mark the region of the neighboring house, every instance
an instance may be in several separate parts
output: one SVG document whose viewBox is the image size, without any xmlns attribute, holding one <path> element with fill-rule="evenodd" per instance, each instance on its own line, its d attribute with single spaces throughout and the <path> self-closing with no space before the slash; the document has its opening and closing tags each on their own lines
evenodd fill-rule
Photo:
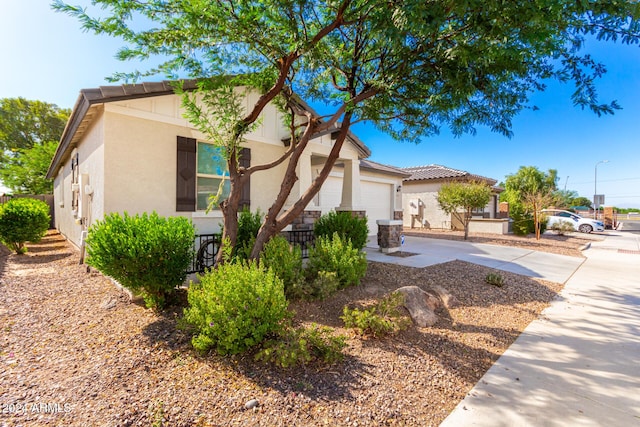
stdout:
<svg viewBox="0 0 640 427">
<path fill-rule="evenodd" d="M 449 182 L 478 182 L 485 183 L 492 187 L 492 195 L 488 204 L 482 209 L 473 212 L 473 218 L 493 219 L 498 218 L 499 193 L 504 190 L 495 186 L 497 180 L 438 165 L 431 165 L 411 167 L 400 169 L 412 175 L 403 180 L 402 195 L 402 203 L 404 215 L 403 223 L 404 227 L 444 229 L 459 228 L 451 214 L 446 214 L 439 206 L 437 199 L 438 193 L 442 185 Z"/>
<path fill-rule="evenodd" d="M 168 82 L 104 87 L 81 90 L 50 167 L 47 176 L 54 179 L 56 228 L 71 242 L 80 246 L 82 233 L 88 226 L 112 212 L 136 214 L 154 211 L 163 216 L 184 216 L 192 220 L 199 234 L 220 231 L 222 216 L 220 211 L 205 212 L 209 194 L 216 192 L 224 173 L 225 165 L 214 146 L 182 116 L 181 98 L 174 93 Z M 400 211 L 401 195 L 397 190 L 406 174 L 401 171 L 365 160 L 371 151 L 351 133 L 340 152 L 340 157 L 327 182 L 318 195 L 307 207 L 296 227 L 308 228 L 313 218 L 332 209 L 368 214 L 370 234 L 376 234 L 375 219 L 392 219 L 396 210 Z M 259 128 L 247 135 L 241 161 L 245 165 L 266 163 L 279 157 L 286 149 L 288 132 L 277 109 L 270 105 L 262 112 Z M 243 189 L 242 203 L 253 211 L 259 209 L 265 213 L 277 195 L 287 162 L 275 168 L 253 174 L 250 183 Z M 297 167 L 298 179 L 286 206 L 290 206 L 316 177 L 333 144 L 330 133 L 311 140 Z M 258 94 L 249 94 L 246 105 L 256 100 Z M 187 89 L 194 88 L 195 82 L 187 81 Z"/>
</svg>

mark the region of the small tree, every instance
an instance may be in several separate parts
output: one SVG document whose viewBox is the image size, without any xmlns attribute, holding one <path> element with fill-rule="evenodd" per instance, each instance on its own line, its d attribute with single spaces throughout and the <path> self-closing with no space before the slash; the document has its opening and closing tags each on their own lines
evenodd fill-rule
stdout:
<svg viewBox="0 0 640 427">
<path fill-rule="evenodd" d="M 517 173 L 506 176 L 505 190 L 501 195 L 501 201 L 506 201 L 510 204 L 511 215 L 515 221 L 521 224 L 521 227 L 528 229 L 523 234 L 534 231 L 538 240 L 540 237 L 540 223 L 542 219 L 540 215 L 540 210 L 554 203 L 555 199 L 554 193 L 556 189 L 557 175 L 557 171 L 552 169 L 546 173 L 533 166 L 521 166 Z M 529 229 L 529 224 L 525 227 L 522 225 L 532 220 L 533 222 L 533 230 Z"/>
<path fill-rule="evenodd" d="M 464 239 L 466 240 L 468 236 L 468 227 L 473 209 L 483 208 L 489 202 L 491 195 L 491 189 L 488 185 L 477 182 L 468 183 L 456 182 L 450 182 L 442 186 L 437 196 L 437 200 L 442 210 L 449 214 L 451 214 L 463 224 L 464 230 Z"/>
</svg>

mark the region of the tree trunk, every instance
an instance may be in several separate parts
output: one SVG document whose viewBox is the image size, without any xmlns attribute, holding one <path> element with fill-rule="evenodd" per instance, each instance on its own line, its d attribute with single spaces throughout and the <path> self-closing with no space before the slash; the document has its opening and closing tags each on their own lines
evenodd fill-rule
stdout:
<svg viewBox="0 0 640 427">
<path fill-rule="evenodd" d="M 301 197 L 285 212 L 278 217 L 281 210 L 292 189 L 295 182 L 298 178 L 295 173 L 295 168 L 303 151 L 312 135 L 313 131 L 307 128 L 299 146 L 292 155 L 278 195 L 265 217 L 265 221 L 260 229 L 250 256 L 253 259 L 257 259 L 266 243 L 302 213 L 309 202 L 319 191 L 339 157 L 340 152 L 349 130 L 351 114 L 346 113 L 339 133 L 320 173 Z"/>
</svg>

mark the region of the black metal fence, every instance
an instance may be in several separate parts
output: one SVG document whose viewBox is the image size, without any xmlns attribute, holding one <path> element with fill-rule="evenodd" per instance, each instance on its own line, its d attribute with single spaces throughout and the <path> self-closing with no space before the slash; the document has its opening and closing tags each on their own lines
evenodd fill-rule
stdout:
<svg viewBox="0 0 640 427">
<path fill-rule="evenodd" d="M 220 247 L 221 239 L 221 234 L 203 234 L 201 235 L 196 235 L 194 246 L 194 255 L 190 269 L 186 273 L 202 273 L 208 268 L 214 267 L 215 259 Z"/>
<path fill-rule="evenodd" d="M 286 231 L 281 234 L 292 244 L 300 246 L 302 253 L 302 258 L 308 258 L 309 252 L 309 248 L 312 247 L 315 241 L 315 236 L 313 230 L 298 230 L 294 231 Z"/>
<path fill-rule="evenodd" d="M 190 268 L 187 272 L 188 274 L 195 273 L 202 273 L 207 269 L 215 266 L 215 260 L 221 245 L 221 234 L 202 234 L 196 236 L 194 244 L 194 256 Z M 298 230 L 294 231 L 286 231 L 281 233 L 291 244 L 299 246 L 301 249 L 303 258 L 308 258 L 309 248 L 313 245 L 315 238 L 313 230 Z"/>
</svg>

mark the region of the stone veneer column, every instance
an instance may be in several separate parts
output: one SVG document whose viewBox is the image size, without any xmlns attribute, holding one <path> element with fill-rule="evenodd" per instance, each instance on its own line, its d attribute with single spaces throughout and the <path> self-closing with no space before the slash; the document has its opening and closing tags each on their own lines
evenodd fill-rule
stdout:
<svg viewBox="0 0 640 427">
<path fill-rule="evenodd" d="M 321 214 L 321 210 L 305 210 L 291 223 L 292 231 L 309 230 L 313 230 L 315 222 L 320 218 Z"/>
<path fill-rule="evenodd" d="M 401 210 L 399 211 L 394 211 L 393 219 L 396 220 L 403 220 L 403 211 Z"/>
<path fill-rule="evenodd" d="M 377 238 L 380 251 L 384 253 L 391 253 L 399 251 L 401 247 L 402 224 L 402 220 L 377 220 L 378 230 Z"/>
</svg>

